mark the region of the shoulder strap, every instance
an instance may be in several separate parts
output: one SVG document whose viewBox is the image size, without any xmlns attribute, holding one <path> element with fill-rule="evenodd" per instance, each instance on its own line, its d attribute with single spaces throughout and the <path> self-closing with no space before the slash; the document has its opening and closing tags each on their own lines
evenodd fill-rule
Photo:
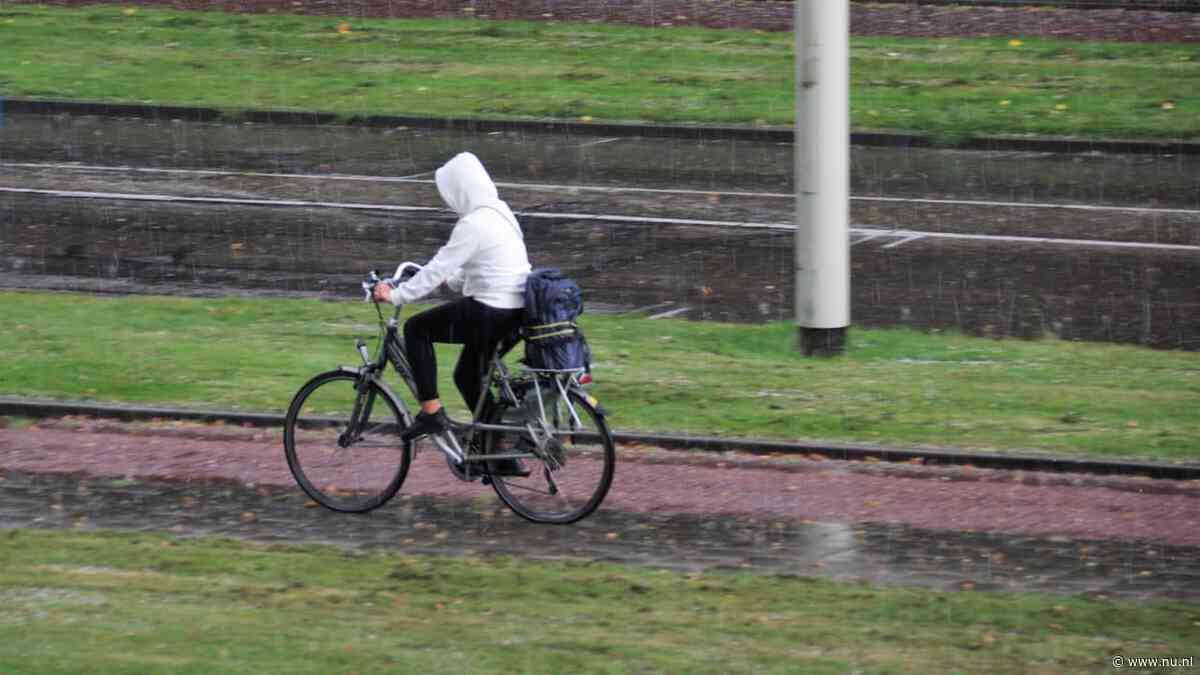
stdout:
<svg viewBox="0 0 1200 675">
<path fill-rule="evenodd" d="M 522 240 L 523 240 L 523 232 L 519 225 L 514 219 L 510 219 L 502 210 L 492 205 L 485 205 L 478 208 L 485 208 L 493 211 L 501 216 L 503 220 L 511 225 Z"/>
</svg>

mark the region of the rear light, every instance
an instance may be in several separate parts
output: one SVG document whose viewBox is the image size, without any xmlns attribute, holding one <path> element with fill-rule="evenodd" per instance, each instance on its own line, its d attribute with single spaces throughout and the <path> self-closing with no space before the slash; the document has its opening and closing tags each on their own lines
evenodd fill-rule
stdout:
<svg viewBox="0 0 1200 675">
<path fill-rule="evenodd" d="M 593 379 L 590 373 L 585 373 L 578 380 L 580 385 L 586 385 L 592 383 Z"/>
</svg>

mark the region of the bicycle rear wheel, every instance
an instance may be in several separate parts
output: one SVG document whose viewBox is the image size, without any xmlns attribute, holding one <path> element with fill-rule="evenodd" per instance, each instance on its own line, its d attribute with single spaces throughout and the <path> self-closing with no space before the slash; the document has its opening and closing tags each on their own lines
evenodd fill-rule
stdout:
<svg viewBox="0 0 1200 675">
<path fill-rule="evenodd" d="M 612 438 L 604 419 L 584 396 L 571 390 L 566 398 L 548 402 L 546 413 L 556 442 L 550 450 L 537 457 L 528 457 L 522 460 L 531 473 L 528 477 L 491 476 L 492 484 L 500 499 L 516 513 L 534 523 L 569 524 L 586 517 L 600 505 L 610 488 L 615 469 L 615 452 Z M 532 452 L 532 442 L 526 433 L 493 431 L 487 433 L 484 445 L 486 454 Z M 501 403 L 493 408 L 489 421 L 494 424 L 521 425 L 521 413 L 507 404 Z"/>
<path fill-rule="evenodd" d="M 316 502 L 329 509 L 341 512 L 365 512 L 380 507 L 396 494 L 407 475 L 411 458 L 411 444 L 402 443 L 399 434 L 407 426 L 398 406 L 377 384 L 370 382 L 360 393 L 357 375 L 346 371 L 332 371 L 317 376 L 303 386 L 292 401 L 285 422 L 284 445 L 289 468 L 300 487 Z M 357 424 L 351 429 L 351 418 L 359 411 Z"/>
</svg>

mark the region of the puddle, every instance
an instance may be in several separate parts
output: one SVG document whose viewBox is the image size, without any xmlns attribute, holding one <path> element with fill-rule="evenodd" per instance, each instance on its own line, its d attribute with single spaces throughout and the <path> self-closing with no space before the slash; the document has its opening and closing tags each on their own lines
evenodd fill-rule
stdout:
<svg viewBox="0 0 1200 675">
<path fill-rule="evenodd" d="M 310 506 L 298 490 L 211 483 L 132 481 L 9 472 L 0 489 L 0 527 L 73 528 L 171 532 L 182 536 L 213 535 L 283 543 L 320 542 L 352 547 L 445 555 L 503 554 L 542 559 L 581 559 L 684 570 L 727 569 L 934 588 L 1100 594 L 1114 597 L 1200 599 L 1200 552 L 1193 548 L 1139 543 L 938 531 L 900 526 L 867 525 L 668 514 L 631 514 L 603 509 L 575 526 L 555 527 L 528 524 L 489 498 L 462 500 L 402 495 L 381 509 L 366 515 L 337 514 Z"/>
</svg>

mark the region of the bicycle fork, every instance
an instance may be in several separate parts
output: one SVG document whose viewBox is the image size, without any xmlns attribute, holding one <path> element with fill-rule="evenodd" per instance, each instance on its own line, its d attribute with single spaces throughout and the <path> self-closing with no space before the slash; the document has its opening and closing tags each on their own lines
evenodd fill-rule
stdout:
<svg viewBox="0 0 1200 675">
<path fill-rule="evenodd" d="M 356 383 L 356 394 L 352 413 L 347 428 L 338 435 L 337 443 L 340 448 L 347 448 L 360 438 L 363 420 L 369 420 L 374 404 L 375 392 L 371 385 L 372 379 L 369 372 L 363 374 Z"/>
</svg>

